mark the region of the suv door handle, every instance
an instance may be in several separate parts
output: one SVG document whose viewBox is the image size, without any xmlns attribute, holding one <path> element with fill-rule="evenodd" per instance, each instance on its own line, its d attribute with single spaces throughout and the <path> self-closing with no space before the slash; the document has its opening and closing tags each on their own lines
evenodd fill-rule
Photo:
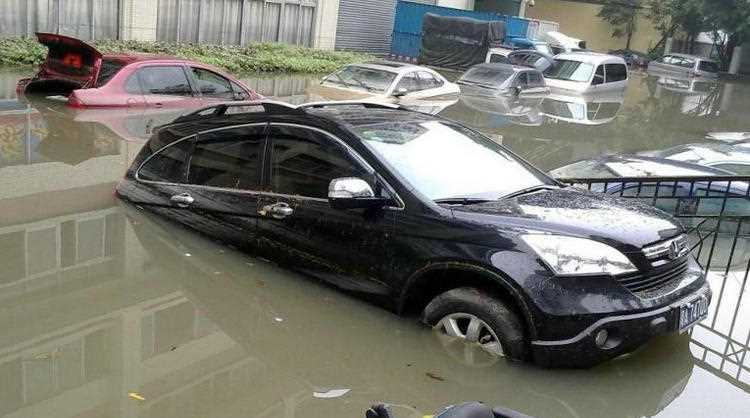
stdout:
<svg viewBox="0 0 750 418">
<path fill-rule="evenodd" d="M 262 207 L 258 214 L 265 216 L 270 216 L 276 219 L 282 219 L 292 215 L 294 211 L 287 203 L 283 202 L 279 202 L 267 205 Z"/>
<path fill-rule="evenodd" d="M 190 194 L 186 193 L 180 193 L 182 194 L 173 195 L 170 199 L 170 201 L 178 206 L 178 207 L 185 208 L 189 206 L 194 202 L 194 198 Z"/>
</svg>

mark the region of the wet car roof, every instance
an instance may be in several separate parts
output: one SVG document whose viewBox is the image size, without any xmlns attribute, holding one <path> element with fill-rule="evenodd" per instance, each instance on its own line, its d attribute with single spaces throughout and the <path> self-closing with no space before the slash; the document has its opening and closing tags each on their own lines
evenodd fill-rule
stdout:
<svg viewBox="0 0 750 418">
<path fill-rule="evenodd" d="M 405 122 L 422 122 L 433 121 L 442 119 L 434 116 L 402 109 L 390 109 L 386 108 L 380 109 L 369 109 L 363 110 L 362 105 L 357 105 L 345 106 L 340 105 L 313 109 L 308 109 L 306 113 L 327 119 L 333 122 L 354 127 L 384 123 Z"/>
</svg>

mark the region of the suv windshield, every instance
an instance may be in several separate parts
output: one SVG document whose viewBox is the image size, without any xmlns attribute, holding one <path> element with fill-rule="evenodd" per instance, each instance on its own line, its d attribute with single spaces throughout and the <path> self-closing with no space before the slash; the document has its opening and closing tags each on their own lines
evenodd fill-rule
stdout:
<svg viewBox="0 0 750 418">
<path fill-rule="evenodd" d="M 459 126 L 436 120 L 425 121 L 381 123 L 354 127 L 357 133 L 386 163 L 420 193 L 433 200 L 460 198 L 495 200 L 514 193 L 539 186 L 554 184 L 552 180 L 521 162 L 494 141 Z"/>
<path fill-rule="evenodd" d="M 384 93 L 390 86 L 396 77 L 396 73 L 392 72 L 356 66 L 348 66 L 326 77 L 324 81 L 330 83 L 345 86 L 350 88 L 361 89 L 371 92 Z"/>
<path fill-rule="evenodd" d="M 461 83 L 475 84 L 492 87 L 496 87 L 501 85 L 515 73 L 511 68 L 480 66 L 471 68 L 467 71 L 459 78 L 458 82 Z"/>
<path fill-rule="evenodd" d="M 577 61 L 559 59 L 555 59 L 549 68 L 546 69 L 544 73 L 545 78 L 582 82 L 588 82 L 591 78 L 593 71 L 593 66 L 589 64 Z"/>
</svg>

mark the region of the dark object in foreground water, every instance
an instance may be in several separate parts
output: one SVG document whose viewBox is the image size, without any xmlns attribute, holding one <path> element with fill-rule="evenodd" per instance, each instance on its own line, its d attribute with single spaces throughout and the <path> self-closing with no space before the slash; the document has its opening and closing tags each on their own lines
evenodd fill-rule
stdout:
<svg viewBox="0 0 750 418">
<path fill-rule="evenodd" d="M 435 418 L 533 418 L 529 416 L 510 409 L 499 406 L 492 408 L 482 403 L 474 401 L 450 406 L 433 416 Z M 386 404 L 376 404 L 366 411 L 366 418 L 395 418 Z"/>
</svg>

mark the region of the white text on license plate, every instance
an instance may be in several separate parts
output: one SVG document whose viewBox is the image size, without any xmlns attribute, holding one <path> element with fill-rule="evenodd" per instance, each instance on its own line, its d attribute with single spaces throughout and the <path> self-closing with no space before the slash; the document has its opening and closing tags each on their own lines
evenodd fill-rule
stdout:
<svg viewBox="0 0 750 418">
<path fill-rule="evenodd" d="M 708 297 L 702 296 L 685 304 L 680 307 L 679 326 L 679 330 L 683 331 L 693 325 L 700 320 L 706 317 L 708 313 Z"/>
</svg>

